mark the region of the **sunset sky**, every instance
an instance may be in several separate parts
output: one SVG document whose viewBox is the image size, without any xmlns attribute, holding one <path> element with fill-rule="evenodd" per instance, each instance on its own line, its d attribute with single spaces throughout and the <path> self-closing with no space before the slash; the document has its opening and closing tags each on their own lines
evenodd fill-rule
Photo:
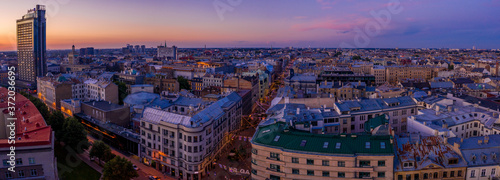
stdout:
<svg viewBox="0 0 500 180">
<path fill-rule="evenodd" d="M 310 47 L 330 47 L 335 48 L 347 45 L 362 48 L 470 48 L 474 45 L 478 48 L 500 48 L 500 0 L 471 1 L 467 0 L 377 0 L 356 1 L 352 0 L 189 0 L 84 0 L 24 0 L 20 1 L 0 1 L 0 51 L 16 50 L 16 20 L 26 13 L 27 9 L 34 8 L 36 4 L 45 4 L 47 8 L 47 49 L 69 49 L 74 42 L 77 48 L 91 46 L 97 48 L 118 48 L 130 44 L 151 47 L 167 41 L 167 45 L 176 45 L 181 48 L 196 47 L 236 47 Z M 387 24 L 381 24 L 378 18 L 371 14 L 385 14 L 390 16 L 380 16 Z M 227 9 L 223 13 L 220 9 Z"/>
</svg>

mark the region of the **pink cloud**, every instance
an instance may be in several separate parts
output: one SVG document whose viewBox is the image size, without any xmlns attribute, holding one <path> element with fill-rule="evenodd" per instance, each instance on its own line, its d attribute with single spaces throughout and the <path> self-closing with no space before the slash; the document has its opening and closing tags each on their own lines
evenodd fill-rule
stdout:
<svg viewBox="0 0 500 180">
<path fill-rule="evenodd" d="M 330 9 L 336 4 L 338 3 L 334 0 L 317 0 L 315 1 L 321 5 L 321 9 Z"/>
<path fill-rule="evenodd" d="M 354 27 L 363 25 L 364 24 L 369 20 L 368 18 L 360 17 L 356 18 L 352 18 L 333 19 L 329 18 L 327 19 L 317 20 L 312 22 L 296 24 L 292 25 L 291 29 L 299 31 L 308 31 L 320 29 L 327 29 L 341 31 L 349 31 L 353 29 Z"/>
</svg>

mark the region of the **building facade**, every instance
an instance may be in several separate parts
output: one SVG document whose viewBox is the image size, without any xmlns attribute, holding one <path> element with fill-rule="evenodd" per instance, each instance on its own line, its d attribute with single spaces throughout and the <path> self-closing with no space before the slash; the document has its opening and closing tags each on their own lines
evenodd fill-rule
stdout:
<svg viewBox="0 0 500 180">
<path fill-rule="evenodd" d="M 302 179 L 379 179 L 393 179 L 393 158 L 394 160 L 392 141 L 389 135 L 375 137 L 370 134 L 364 135 L 334 135 L 312 134 L 301 132 L 288 128 L 285 122 L 278 122 L 268 125 L 263 125 L 259 126 L 251 141 L 252 145 L 252 164 L 251 177 L 256 180 L 277 179 L 283 180 Z"/>
<path fill-rule="evenodd" d="M 36 8 L 28 10 L 28 13 L 22 17 L 22 19 L 17 20 L 17 51 L 19 80 L 26 82 L 26 85 L 32 86 L 32 87 L 36 85 L 36 77 L 45 76 L 47 72 L 46 57 L 46 29 L 45 6 L 41 5 L 37 5 Z"/>
<path fill-rule="evenodd" d="M 184 100 L 177 100 L 174 105 L 164 109 L 146 108 L 141 119 L 141 149 L 140 153 L 141 161 L 154 167 L 161 171 L 180 178 L 197 180 L 207 176 L 207 172 L 211 169 L 211 165 L 223 146 L 230 140 L 229 133 L 240 128 L 242 108 L 241 97 L 234 92 L 224 98 L 209 105 L 193 99 L 182 97 Z"/>
</svg>

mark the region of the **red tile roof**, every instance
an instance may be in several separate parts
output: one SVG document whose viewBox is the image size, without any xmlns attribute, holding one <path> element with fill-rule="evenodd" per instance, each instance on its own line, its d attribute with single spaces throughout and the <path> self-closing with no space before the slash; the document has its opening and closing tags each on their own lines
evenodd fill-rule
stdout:
<svg viewBox="0 0 500 180">
<path fill-rule="evenodd" d="M 15 117 L 17 118 L 16 123 L 16 136 L 15 147 L 44 145 L 51 144 L 52 136 L 52 130 L 50 126 L 48 126 L 38 110 L 30 100 L 18 93 L 16 93 L 15 98 Z M 4 116 L 11 117 L 7 114 L 10 112 L 6 109 L 8 106 L 8 90 L 2 87 L 0 90 L 0 109 L 5 109 L 1 112 Z M 12 146 L 8 143 L 8 139 L 0 139 L 0 148 L 4 147 L 8 147 Z"/>
</svg>

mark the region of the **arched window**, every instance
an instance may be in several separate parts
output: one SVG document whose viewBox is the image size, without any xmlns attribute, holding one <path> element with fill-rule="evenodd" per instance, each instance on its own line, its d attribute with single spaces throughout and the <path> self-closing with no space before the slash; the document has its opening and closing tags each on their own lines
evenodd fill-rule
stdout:
<svg viewBox="0 0 500 180">
<path fill-rule="evenodd" d="M 438 173 L 436 171 L 433 176 L 436 180 L 438 177 Z"/>
</svg>

